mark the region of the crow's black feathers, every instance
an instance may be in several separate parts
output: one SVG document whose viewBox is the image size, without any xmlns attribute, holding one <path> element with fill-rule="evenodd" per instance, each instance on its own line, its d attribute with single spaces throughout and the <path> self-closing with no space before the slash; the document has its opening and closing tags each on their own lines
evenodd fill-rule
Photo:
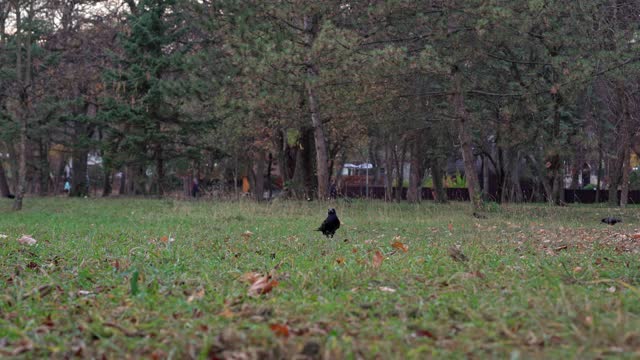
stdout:
<svg viewBox="0 0 640 360">
<path fill-rule="evenodd" d="M 328 216 L 317 230 L 322 232 L 325 236 L 329 237 L 333 237 L 336 231 L 340 226 L 340 222 L 336 214 L 336 210 L 332 208 L 328 210 Z"/>
</svg>

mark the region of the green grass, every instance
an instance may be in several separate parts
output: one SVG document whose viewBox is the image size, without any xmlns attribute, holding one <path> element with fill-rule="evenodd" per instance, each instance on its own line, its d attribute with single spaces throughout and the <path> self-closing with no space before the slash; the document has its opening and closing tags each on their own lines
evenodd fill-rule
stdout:
<svg viewBox="0 0 640 360">
<path fill-rule="evenodd" d="M 637 207 L 624 210 L 585 206 L 555 207 L 527 205 L 496 208 L 485 221 L 472 218 L 467 204 L 436 205 L 429 202 L 418 205 L 372 202 L 336 203 L 278 202 L 271 204 L 198 202 L 181 202 L 172 200 L 27 198 L 24 212 L 11 213 L 9 200 L 0 202 L 0 243 L 0 356 L 13 353 L 25 358 L 102 357 L 117 359 L 132 358 L 305 358 L 379 358 L 597 358 L 609 356 L 632 358 L 640 356 L 640 241 L 632 238 L 640 217 Z M 269 294 L 251 297 L 241 275 L 251 272 L 272 273 L 279 283 Z M 327 206 L 336 207 L 343 224 L 333 240 L 313 231 L 325 217 Z M 619 214 L 626 222 L 613 228 L 600 223 L 600 217 Z M 466 262 L 453 261 L 448 248 L 457 245 L 468 258 Z M 15 240 L 25 233 L 39 240 L 35 246 L 22 245 Z M 286 324 L 290 336 L 278 336 L 269 326 Z M 371 264 L 376 249 L 386 255 L 379 269 Z M 390 246 L 396 240 L 408 245 L 408 253 Z M 174 242 L 162 242 L 164 236 L 175 238 Z"/>
</svg>

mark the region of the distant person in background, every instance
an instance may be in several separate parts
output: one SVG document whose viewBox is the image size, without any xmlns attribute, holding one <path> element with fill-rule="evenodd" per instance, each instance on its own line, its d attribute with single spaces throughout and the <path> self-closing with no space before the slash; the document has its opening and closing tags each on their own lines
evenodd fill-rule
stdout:
<svg viewBox="0 0 640 360">
<path fill-rule="evenodd" d="M 69 180 L 66 180 L 64 186 L 64 192 L 68 194 L 70 193 L 71 187 Z"/>
<path fill-rule="evenodd" d="M 192 183 L 192 187 L 191 192 L 192 197 L 196 198 L 198 196 L 199 190 L 199 183 L 197 178 L 194 178 Z"/>
</svg>

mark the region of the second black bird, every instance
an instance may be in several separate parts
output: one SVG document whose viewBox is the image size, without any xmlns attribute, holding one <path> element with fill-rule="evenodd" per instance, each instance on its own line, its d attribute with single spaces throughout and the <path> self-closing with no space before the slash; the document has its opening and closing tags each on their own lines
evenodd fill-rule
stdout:
<svg viewBox="0 0 640 360">
<path fill-rule="evenodd" d="M 328 211 L 328 215 L 321 225 L 317 230 L 322 232 L 325 236 L 329 237 L 333 237 L 336 231 L 340 226 L 340 222 L 337 216 L 335 209 L 331 208 Z"/>
<path fill-rule="evenodd" d="M 616 223 L 620 223 L 623 221 L 619 218 L 613 217 L 606 217 L 601 220 L 601 222 L 611 225 L 615 225 Z"/>
</svg>

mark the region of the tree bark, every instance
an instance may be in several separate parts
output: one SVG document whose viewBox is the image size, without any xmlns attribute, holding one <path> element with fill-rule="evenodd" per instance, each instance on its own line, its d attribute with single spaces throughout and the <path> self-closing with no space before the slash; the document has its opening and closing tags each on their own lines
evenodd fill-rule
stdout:
<svg viewBox="0 0 640 360">
<path fill-rule="evenodd" d="M 454 90 L 451 98 L 452 106 L 456 114 L 458 135 L 464 164 L 466 180 L 470 198 L 474 211 L 478 211 L 482 209 L 481 194 L 479 188 L 479 183 L 476 171 L 475 166 L 470 129 L 470 117 L 466 109 L 464 97 L 462 90 L 462 80 L 461 73 L 455 68 L 453 74 Z"/>
<path fill-rule="evenodd" d="M 633 131 L 631 127 L 631 121 L 632 121 L 629 109 L 629 103 L 631 100 L 624 88 L 624 83 L 622 84 L 620 97 L 622 97 L 622 140 L 620 145 L 622 149 L 622 153 L 621 182 L 620 207 L 625 208 L 628 202 L 629 184 L 631 168 L 630 159 L 631 161 L 631 142 L 633 134 Z"/>
<path fill-rule="evenodd" d="M 418 143 L 418 139 L 415 139 L 412 145 L 410 157 L 409 185 L 407 193 L 407 198 L 408 202 L 413 203 L 419 203 L 422 199 L 421 195 L 423 170 L 421 165 L 422 161 L 421 160 L 420 147 Z"/>
<path fill-rule="evenodd" d="M 30 102 L 29 95 L 31 80 L 31 56 L 30 35 L 27 35 L 27 39 L 26 44 L 23 44 L 21 16 L 21 10 L 18 2 L 15 10 L 16 16 L 17 41 L 18 45 L 16 51 L 16 67 L 17 81 L 19 88 L 19 100 L 14 113 L 19 126 L 18 163 L 17 182 L 15 198 L 13 206 L 13 210 L 18 211 L 22 209 L 23 205 L 23 200 L 26 190 L 27 152 L 27 133 L 28 111 Z M 27 48 L 24 70 L 22 64 L 22 49 L 23 45 Z M 30 4 L 29 18 L 33 13 L 33 3 Z"/>
<path fill-rule="evenodd" d="M 316 154 L 317 182 L 317 198 L 325 200 L 328 196 L 329 180 L 328 157 L 326 138 L 324 131 L 324 127 L 319 114 L 319 106 L 317 96 L 315 90 L 315 83 L 318 77 L 318 69 L 312 58 L 312 47 L 319 30 L 318 27 L 319 18 L 315 16 L 304 15 L 305 48 L 307 48 L 306 65 L 306 70 L 307 76 L 305 82 L 305 87 L 307 94 L 309 108 L 313 130 Z"/>
<path fill-rule="evenodd" d="M 434 195 L 436 203 L 443 203 L 441 204 L 448 202 L 447 197 L 443 182 L 442 160 L 437 157 L 432 160 L 431 167 L 433 181 L 433 185 L 435 193 Z"/>
<path fill-rule="evenodd" d="M 5 172 L 4 167 L 1 161 L 0 162 L 0 196 L 5 197 L 9 197 L 7 196 L 11 195 L 10 189 L 8 184 Z"/>
<path fill-rule="evenodd" d="M 164 163 L 163 150 L 161 144 L 157 144 L 155 153 L 156 167 L 156 173 L 157 189 L 157 193 L 159 196 L 163 196 L 165 192 L 165 170 Z"/>
<path fill-rule="evenodd" d="M 385 175 L 385 201 L 392 201 L 393 197 L 393 177 L 394 169 L 391 152 L 392 154 L 391 145 L 389 141 L 385 146 L 385 166 L 386 170 Z"/>
<path fill-rule="evenodd" d="M 251 187 L 252 193 L 256 201 L 260 201 L 264 200 L 264 195 L 265 163 L 265 156 L 263 151 L 259 151 L 256 158 L 255 163 L 255 172 L 251 165 L 249 171 L 250 175 Z"/>
<path fill-rule="evenodd" d="M 111 167 L 105 166 L 104 165 L 103 172 L 103 188 L 102 195 L 103 197 L 107 197 L 111 195 L 112 191 L 112 171 Z"/>
</svg>

